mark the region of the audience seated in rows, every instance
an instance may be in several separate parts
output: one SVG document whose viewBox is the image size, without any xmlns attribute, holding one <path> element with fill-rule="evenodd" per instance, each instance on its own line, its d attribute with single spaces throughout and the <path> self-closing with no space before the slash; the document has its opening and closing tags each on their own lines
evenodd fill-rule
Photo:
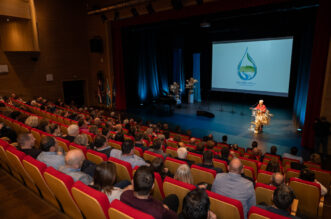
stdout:
<svg viewBox="0 0 331 219">
<path fill-rule="evenodd" d="M 176 159 L 187 162 L 187 163 L 190 167 L 193 163 L 194 165 L 194 162 L 186 159 L 187 158 L 187 154 L 188 152 L 186 148 L 184 147 L 179 147 L 177 150 L 177 155 Z"/>
<path fill-rule="evenodd" d="M 284 153 L 282 156 L 282 158 L 288 158 L 298 160 L 301 162 L 299 163 L 303 163 L 303 158 L 299 156 L 297 156 L 298 151 L 297 147 L 291 147 L 290 152 L 291 153 Z"/>
<path fill-rule="evenodd" d="M 89 143 L 88 136 L 85 134 L 80 134 L 76 136 L 73 142 L 79 145 L 86 146 L 90 145 L 87 143 Z"/>
<path fill-rule="evenodd" d="M 227 162 L 228 165 L 229 163 L 229 159 L 228 159 L 230 152 L 228 147 L 223 147 L 221 150 L 221 156 L 217 158 L 219 159 Z"/>
<path fill-rule="evenodd" d="M 266 170 L 267 171 L 275 173 L 276 172 L 280 172 L 280 166 L 279 162 L 274 159 L 273 159 L 269 161 L 267 165 Z"/>
<path fill-rule="evenodd" d="M 299 178 L 306 181 L 313 182 L 314 182 L 320 185 L 321 189 L 321 196 L 325 196 L 326 195 L 328 191 L 327 188 L 324 187 L 319 181 L 315 179 L 315 173 L 311 170 L 307 168 L 303 168 L 300 172 Z"/>
<path fill-rule="evenodd" d="M 72 124 L 68 126 L 67 130 L 68 134 L 63 138 L 71 142 L 72 142 L 76 139 L 74 138 L 79 135 L 79 129 L 78 125 Z"/>
<path fill-rule="evenodd" d="M 193 177 L 191 173 L 190 168 L 188 165 L 184 164 L 183 164 L 178 167 L 176 172 L 174 176 L 174 179 L 188 184 L 192 184 L 193 186 Z"/>
<path fill-rule="evenodd" d="M 85 157 L 82 151 L 78 149 L 74 149 L 69 151 L 68 151 L 65 157 L 65 165 L 60 167 L 59 170 L 60 171 L 72 177 L 75 182 L 79 180 L 83 182 L 84 184 L 89 185 L 93 180 L 91 176 L 81 171 L 81 168 L 85 159 Z"/>
<path fill-rule="evenodd" d="M 164 153 L 161 147 L 162 145 L 162 141 L 159 139 L 157 138 L 153 140 L 152 148 L 148 149 L 148 151 L 155 152 L 153 153 L 159 154 L 163 156 L 165 159 L 168 155 L 165 153 Z"/>
<path fill-rule="evenodd" d="M 182 212 L 179 214 L 178 218 L 181 219 L 215 219 L 217 218 L 215 214 L 211 211 L 210 210 L 210 201 L 205 189 L 200 189 L 198 188 L 192 191 L 191 191 L 184 197 L 183 202 Z"/>
<path fill-rule="evenodd" d="M 37 116 L 30 116 L 28 117 L 27 117 L 25 121 L 25 125 L 27 125 L 31 127 L 32 128 L 37 128 L 39 123 L 39 120 Z"/>
<path fill-rule="evenodd" d="M 271 179 L 270 185 L 277 187 L 283 184 L 284 184 L 285 180 L 284 175 L 282 173 L 278 172 L 274 173 L 273 172 Z"/>
<path fill-rule="evenodd" d="M 94 145 L 94 150 L 98 151 L 99 152 L 103 153 L 109 157 L 110 155 L 110 153 L 112 149 L 108 144 L 106 137 L 102 135 L 96 135 L 95 137 L 93 147 Z"/>
<path fill-rule="evenodd" d="M 126 204 L 132 207 L 151 215 L 156 219 L 163 219 L 167 218 L 171 219 L 174 218 L 174 219 L 178 218 L 177 213 L 176 213 L 178 209 L 179 201 L 177 196 L 173 194 L 168 196 L 164 199 L 163 203 L 153 198 L 151 194 L 154 184 L 154 173 L 149 167 L 145 166 L 140 166 L 137 170 L 134 175 L 133 180 L 133 186 L 134 190 L 128 190 L 122 193 L 120 200 Z"/>
<path fill-rule="evenodd" d="M 122 143 L 122 150 L 112 149 L 110 155 L 110 156 L 127 162 L 131 164 L 132 168 L 133 168 L 136 166 L 140 166 L 147 165 L 147 164 L 144 159 L 134 154 L 134 146 L 132 141 L 131 140 L 127 140 Z"/>
<path fill-rule="evenodd" d="M 15 131 L 11 128 L 6 126 L 3 122 L 0 122 L 0 138 L 5 137 L 9 138 L 11 142 L 16 142 L 17 140 L 17 135 Z"/>
<path fill-rule="evenodd" d="M 239 158 L 235 158 L 231 160 L 231 161 L 228 167 L 230 173 L 223 173 L 217 174 L 212 187 L 211 191 L 219 194 L 225 196 L 241 201 L 244 211 L 245 219 L 249 209 L 256 204 L 256 199 L 254 187 L 252 182 L 242 177 L 241 175 L 243 171 L 243 166 Z"/>
<path fill-rule="evenodd" d="M 164 160 L 161 158 L 157 157 L 153 159 L 150 166 L 153 172 L 155 172 L 159 173 L 163 181 L 166 176 L 173 177 L 173 175 L 169 172 L 168 168 L 165 168 L 164 165 Z"/>
<path fill-rule="evenodd" d="M 56 169 L 59 169 L 59 167 L 65 165 L 65 161 L 63 153 L 61 150 L 61 147 L 58 147 L 54 138 L 50 136 L 44 136 L 41 138 L 40 145 L 40 149 L 43 151 L 38 155 L 37 160 L 38 160 L 44 163 L 48 166 L 51 166 Z"/>
<path fill-rule="evenodd" d="M 41 150 L 34 147 L 36 138 L 35 140 L 34 136 L 30 133 L 20 133 L 18 137 L 18 149 L 23 152 L 27 155 L 29 155 L 34 158 L 36 159 L 41 152 Z"/>
<path fill-rule="evenodd" d="M 273 194 L 273 206 L 267 206 L 259 205 L 258 207 L 262 208 L 270 212 L 280 215 L 290 218 L 299 218 L 290 214 L 290 210 L 292 203 L 295 198 L 295 196 L 293 190 L 288 186 L 284 184 L 283 184 L 276 188 Z"/>
<path fill-rule="evenodd" d="M 197 165 L 205 168 L 212 169 L 216 171 L 216 173 L 221 173 L 223 172 L 221 168 L 217 168 L 213 166 L 213 159 L 214 155 L 213 152 L 208 150 L 203 153 L 203 163 L 201 164 L 197 164 Z"/>
<path fill-rule="evenodd" d="M 142 149 L 143 151 L 148 150 L 148 147 L 144 146 L 143 138 L 144 139 L 143 133 L 139 132 L 138 131 L 135 135 L 135 147 L 138 147 Z"/>
<path fill-rule="evenodd" d="M 59 125 L 55 123 L 50 123 L 46 128 L 46 132 L 53 135 L 57 137 L 61 137 L 62 135 L 61 130 Z"/>
</svg>

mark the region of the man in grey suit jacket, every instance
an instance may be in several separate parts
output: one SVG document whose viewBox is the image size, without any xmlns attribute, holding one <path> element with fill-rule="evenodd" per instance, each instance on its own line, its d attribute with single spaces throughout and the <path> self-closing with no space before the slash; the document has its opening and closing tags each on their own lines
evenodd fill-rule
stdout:
<svg viewBox="0 0 331 219">
<path fill-rule="evenodd" d="M 93 181 L 92 177 L 87 174 L 83 172 L 81 172 L 81 167 L 85 159 L 84 155 L 82 151 L 78 149 L 73 149 L 75 150 L 71 150 L 66 154 L 65 159 L 65 165 L 60 167 L 59 170 L 60 171 L 66 174 L 71 176 L 75 182 L 77 181 L 81 181 L 85 184 L 88 185 Z"/>
<path fill-rule="evenodd" d="M 251 207 L 256 205 L 256 199 L 254 187 L 252 182 L 242 177 L 241 174 L 243 170 L 243 166 L 239 158 L 234 158 L 230 163 L 228 168 L 230 173 L 223 173 L 217 174 L 212 187 L 211 191 L 219 194 L 225 196 L 241 201 L 243 207 L 245 218 L 247 217 L 247 213 Z"/>
</svg>

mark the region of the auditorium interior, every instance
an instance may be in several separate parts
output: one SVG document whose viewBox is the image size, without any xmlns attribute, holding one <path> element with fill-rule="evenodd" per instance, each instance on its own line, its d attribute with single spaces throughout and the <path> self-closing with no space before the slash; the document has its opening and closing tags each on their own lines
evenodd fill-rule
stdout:
<svg viewBox="0 0 331 219">
<path fill-rule="evenodd" d="M 331 218 L 331 0 L 66 0 L 0 0 L 0 218 L 100 218 L 104 219 L 149 218 L 230 218 L 237 219 L 282 218 Z"/>
</svg>

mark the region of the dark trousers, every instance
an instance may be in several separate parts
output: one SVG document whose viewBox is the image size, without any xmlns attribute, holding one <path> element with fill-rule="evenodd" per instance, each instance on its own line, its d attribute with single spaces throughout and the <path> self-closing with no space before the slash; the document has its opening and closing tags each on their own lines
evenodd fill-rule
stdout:
<svg viewBox="0 0 331 219">
<path fill-rule="evenodd" d="M 322 145 L 323 153 L 324 158 L 326 155 L 327 157 L 328 151 L 327 152 L 328 141 L 328 136 L 323 137 L 319 137 L 315 136 L 315 153 L 319 153 L 319 149 L 320 145 Z"/>
<path fill-rule="evenodd" d="M 163 203 L 163 204 L 167 205 L 169 209 L 177 213 L 177 212 L 179 205 L 179 200 L 177 196 L 178 195 L 172 194 L 168 195 L 168 196 L 164 198 Z"/>
</svg>

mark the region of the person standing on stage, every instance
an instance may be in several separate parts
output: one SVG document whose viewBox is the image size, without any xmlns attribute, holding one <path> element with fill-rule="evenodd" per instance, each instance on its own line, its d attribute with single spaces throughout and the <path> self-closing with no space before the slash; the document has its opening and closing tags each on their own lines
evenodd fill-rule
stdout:
<svg viewBox="0 0 331 219">
<path fill-rule="evenodd" d="M 263 103 L 265 102 L 263 100 L 259 100 L 259 104 L 255 107 L 255 109 L 260 111 L 261 113 L 265 113 L 266 111 L 266 107 Z"/>
<path fill-rule="evenodd" d="M 261 132 L 263 128 L 263 124 L 266 122 L 263 120 L 267 120 L 265 118 L 265 114 L 267 110 L 266 106 L 263 104 L 264 102 L 263 100 L 259 100 L 259 104 L 253 109 L 257 110 L 257 112 L 255 118 L 255 128 L 254 132 L 257 133 Z"/>
<path fill-rule="evenodd" d="M 315 153 L 319 153 L 319 149 L 321 144 L 322 144 L 323 152 L 323 159 L 326 159 L 327 155 L 328 136 L 330 133 L 330 124 L 326 119 L 326 117 L 323 117 L 315 119 L 313 129 L 314 127 L 315 135 Z"/>
</svg>

